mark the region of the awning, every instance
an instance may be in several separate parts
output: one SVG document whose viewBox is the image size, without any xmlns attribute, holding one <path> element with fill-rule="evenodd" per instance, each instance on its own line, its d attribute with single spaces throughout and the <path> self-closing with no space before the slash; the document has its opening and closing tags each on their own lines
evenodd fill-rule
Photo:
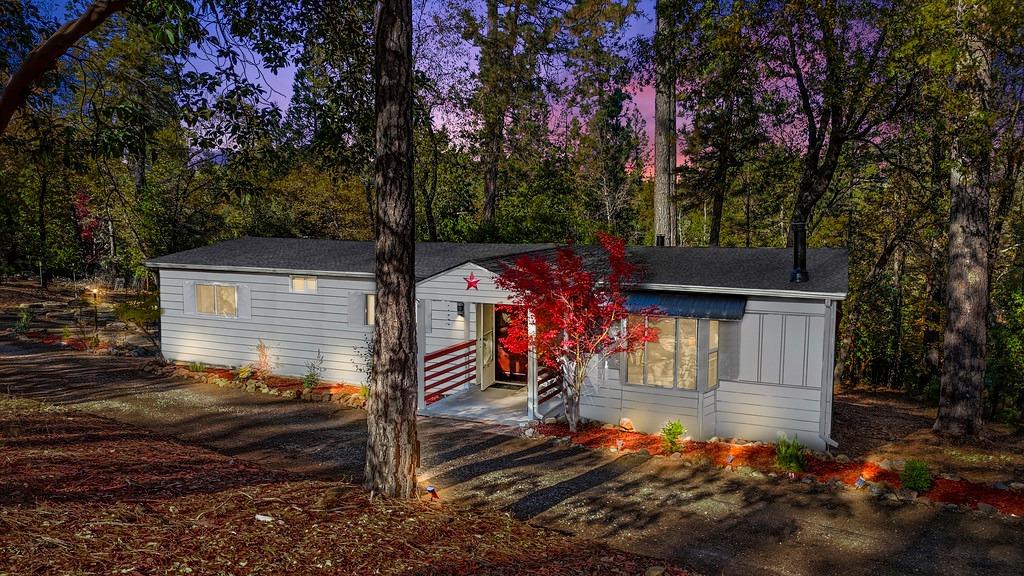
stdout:
<svg viewBox="0 0 1024 576">
<path fill-rule="evenodd" d="M 746 296 L 692 293 L 634 292 L 627 295 L 626 307 L 632 313 L 638 313 L 655 306 L 663 315 L 670 316 L 722 320 L 741 320 L 745 312 Z"/>
</svg>

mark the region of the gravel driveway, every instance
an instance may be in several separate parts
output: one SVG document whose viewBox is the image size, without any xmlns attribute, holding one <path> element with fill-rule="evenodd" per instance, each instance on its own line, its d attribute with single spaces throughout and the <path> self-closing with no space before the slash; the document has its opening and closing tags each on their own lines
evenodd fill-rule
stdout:
<svg viewBox="0 0 1024 576">
<path fill-rule="evenodd" d="M 421 479 L 439 487 L 442 497 L 469 506 L 498 507 L 532 523 L 604 541 L 618 547 L 671 560 L 709 574 L 873 575 L 878 574 L 1024 574 L 1024 530 L 1019 519 L 985 518 L 922 505 L 879 502 L 862 493 L 829 491 L 823 487 L 686 467 L 674 460 L 649 458 L 636 454 L 618 455 L 520 438 L 492 426 L 425 418 L 419 424 L 423 451 Z M 228 454 L 319 476 L 358 479 L 362 470 L 365 424 L 362 412 L 326 404 L 301 403 L 194 382 L 154 376 L 140 371 L 141 361 L 56 351 L 0 339 L 0 391 L 62 404 L 171 435 Z"/>
</svg>

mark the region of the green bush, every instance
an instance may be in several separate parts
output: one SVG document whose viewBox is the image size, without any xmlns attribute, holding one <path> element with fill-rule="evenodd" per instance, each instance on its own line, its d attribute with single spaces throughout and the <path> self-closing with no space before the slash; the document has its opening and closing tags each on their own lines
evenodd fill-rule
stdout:
<svg viewBox="0 0 1024 576">
<path fill-rule="evenodd" d="M 804 452 L 804 447 L 795 435 L 791 441 L 784 433 L 780 433 L 776 449 L 776 463 L 778 467 L 785 470 L 798 472 L 804 470 L 806 466 L 806 458 Z"/>
<path fill-rule="evenodd" d="M 302 384 L 304 389 L 311 390 L 315 388 L 321 381 L 323 372 L 323 365 L 325 361 L 323 353 L 318 349 L 316 358 L 306 363 L 307 372 L 301 379 Z"/>
<path fill-rule="evenodd" d="M 62 340 L 66 342 L 72 339 L 72 332 L 70 328 L 68 327 L 63 327 L 61 332 L 62 336 Z"/>
<path fill-rule="evenodd" d="M 929 467 L 925 462 L 918 460 L 910 460 L 906 462 L 903 470 L 900 474 L 901 483 L 903 487 L 917 492 L 924 492 L 931 488 L 933 480 Z"/>
<path fill-rule="evenodd" d="M 29 309 L 26 308 L 21 310 L 17 321 L 15 325 L 14 329 L 17 334 L 23 334 L 29 330 L 33 316 Z"/>
<path fill-rule="evenodd" d="M 199 361 L 194 361 L 189 364 L 188 369 L 192 372 L 196 372 L 196 373 L 205 371 L 205 366 L 203 362 Z"/>
<path fill-rule="evenodd" d="M 665 422 L 661 430 L 662 438 L 666 452 L 672 453 L 680 451 L 682 447 L 681 442 L 681 438 L 686 434 L 687 430 L 679 420 Z"/>
</svg>

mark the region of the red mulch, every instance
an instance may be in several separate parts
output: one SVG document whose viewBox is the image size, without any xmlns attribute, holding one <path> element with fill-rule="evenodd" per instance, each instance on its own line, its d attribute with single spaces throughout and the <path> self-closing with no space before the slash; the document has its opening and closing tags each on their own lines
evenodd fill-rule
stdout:
<svg viewBox="0 0 1024 576">
<path fill-rule="evenodd" d="M 594 424 L 585 425 L 575 434 L 570 433 L 567 424 L 540 424 L 536 429 L 541 436 L 570 437 L 575 444 L 598 449 L 618 448 L 624 451 L 648 450 L 651 455 L 665 455 L 665 450 L 661 436 L 623 431 L 617 428 L 607 428 Z M 1024 515 L 1024 493 L 1010 490 L 1001 490 L 984 485 L 961 480 L 953 481 L 937 478 L 930 490 L 922 495 L 936 502 L 968 505 L 976 508 L 979 503 L 986 503 L 1007 514 Z M 765 473 L 782 471 L 776 467 L 774 445 L 739 445 L 722 442 L 714 443 L 690 441 L 684 444 L 681 453 L 684 458 L 693 459 L 705 457 L 718 466 L 747 466 Z M 837 479 L 849 486 L 854 486 L 859 478 L 876 483 L 885 483 L 895 490 L 901 486 L 899 474 L 869 461 L 834 462 L 808 456 L 806 470 L 801 476 L 810 475 L 822 483 Z"/>
<path fill-rule="evenodd" d="M 3 443 L 0 479 L 0 574 L 325 574 L 542 576 L 635 575 L 665 563 L 530 526 L 499 511 L 461 510 L 440 502 L 387 499 L 349 484 L 306 480 L 293 474 L 276 472 L 105 419 L 0 395 L 0 439 Z M 687 572 L 670 566 L 664 574 L 682 576 Z"/>
</svg>

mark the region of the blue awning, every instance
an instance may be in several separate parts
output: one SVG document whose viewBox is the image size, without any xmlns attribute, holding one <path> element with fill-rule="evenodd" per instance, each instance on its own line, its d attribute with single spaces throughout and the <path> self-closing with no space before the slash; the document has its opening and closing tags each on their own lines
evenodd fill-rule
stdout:
<svg viewBox="0 0 1024 576">
<path fill-rule="evenodd" d="M 634 292 L 627 295 L 626 307 L 632 313 L 638 313 L 655 306 L 664 315 L 669 316 L 724 320 L 741 320 L 745 312 L 746 296 L 690 293 L 642 292 Z"/>
</svg>

